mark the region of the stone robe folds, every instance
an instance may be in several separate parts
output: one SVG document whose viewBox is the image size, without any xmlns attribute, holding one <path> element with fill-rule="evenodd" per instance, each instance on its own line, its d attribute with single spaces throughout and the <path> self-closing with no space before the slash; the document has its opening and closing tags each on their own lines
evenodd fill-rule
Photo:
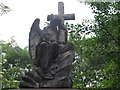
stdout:
<svg viewBox="0 0 120 90">
<path fill-rule="evenodd" d="M 73 45 L 67 42 L 67 30 L 63 24 L 61 24 L 61 20 L 59 17 L 55 17 L 50 21 L 50 25 L 46 27 L 42 30 L 39 28 L 39 24 L 40 20 L 38 19 L 35 20 L 31 28 L 31 30 L 29 36 L 29 50 L 31 58 L 32 59 L 35 66 L 36 66 L 35 70 L 28 72 L 23 76 L 19 87 L 22 88 L 33 88 L 50 87 L 72 87 L 71 72 L 72 67 L 72 63 L 74 59 L 73 51 L 74 47 Z"/>
</svg>

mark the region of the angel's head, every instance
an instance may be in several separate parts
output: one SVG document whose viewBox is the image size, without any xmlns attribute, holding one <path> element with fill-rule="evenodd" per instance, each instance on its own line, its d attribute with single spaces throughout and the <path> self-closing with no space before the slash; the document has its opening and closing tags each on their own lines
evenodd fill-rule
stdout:
<svg viewBox="0 0 120 90">
<path fill-rule="evenodd" d="M 53 15 L 51 21 L 50 22 L 50 26 L 55 27 L 60 26 L 62 22 L 62 18 L 61 17 L 57 15 Z"/>
</svg>

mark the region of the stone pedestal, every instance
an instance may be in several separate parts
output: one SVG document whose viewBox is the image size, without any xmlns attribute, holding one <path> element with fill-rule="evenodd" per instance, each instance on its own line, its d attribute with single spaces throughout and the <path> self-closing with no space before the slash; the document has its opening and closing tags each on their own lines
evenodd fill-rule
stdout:
<svg viewBox="0 0 120 90">
<path fill-rule="evenodd" d="M 27 89 L 23 88 L 24 89 L 9 89 L 12 90 L 80 90 L 80 89 L 68 88 L 40 88 L 40 89 L 28 88 Z"/>
</svg>

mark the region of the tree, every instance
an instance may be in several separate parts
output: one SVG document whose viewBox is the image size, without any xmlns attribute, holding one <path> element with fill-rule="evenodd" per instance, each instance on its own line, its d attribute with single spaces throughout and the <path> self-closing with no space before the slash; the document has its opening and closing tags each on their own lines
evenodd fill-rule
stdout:
<svg viewBox="0 0 120 90">
<path fill-rule="evenodd" d="M 73 78 L 74 88 L 84 88 L 88 87 L 99 88 L 119 88 L 120 86 L 120 70 L 119 72 L 120 66 L 120 60 L 119 62 L 120 56 L 120 45 L 119 41 L 120 39 L 120 35 L 119 31 L 120 27 L 119 25 L 120 21 L 119 18 L 120 14 L 119 9 L 120 11 L 120 2 L 90 2 L 92 3 L 88 3 L 93 11 L 93 12 L 95 15 L 95 21 L 94 25 L 88 25 L 86 26 L 85 24 L 81 25 L 69 25 L 70 29 L 71 27 L 70 37 L 70 41 L 74 44 L 76 48 L 75 53 L 76 57 L 76 61 L 74 64 L 73 74 Z M 83 34 L 90 34 L 93 33 L 94 35 L 93 37 L 89 38 L 81 38 Z"/>
<path fill-rule="evenodd" d="M 28 47 L 26 47 L 23 49 L 18 46 L 16 42 L 12 37 L 11 40 L 9 42 L 1 41 L 0 42 L 1 46 L 2 44 L 2 53 L 1 51 L 2 57 L 2 72 L 0 72 L 2 75 L 2 86 L 3 90 L 5 88 L 18 88 L 19 86 L 19 82 L 21 79 L 21 78 L 25 72 L 32 70 L 32 66 L 30 56 L 29 58 Z"/>
<path fill-rule="evenodd" d="M 1 9 L 0 14 L 2 15 L 7 13 L 11 11 L 10 7 L 9 7 L 6 5 L 2 3 L 0 5 L 0 11 Z"/>
</svg>

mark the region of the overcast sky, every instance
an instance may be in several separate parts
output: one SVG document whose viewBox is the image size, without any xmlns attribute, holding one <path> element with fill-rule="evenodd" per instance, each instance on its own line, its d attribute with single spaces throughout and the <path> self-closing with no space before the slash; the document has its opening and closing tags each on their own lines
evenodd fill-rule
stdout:
<svg viewBox="0 0 120 90">
<path fill-rule="evenodd" d="M 4 4 L 9 6 L 9 7 L 13 10 L 7 14 L 0 16 L 0 39 L 3 40 L 7 41 L 11 36 L 15 36 L 15 38 L 14 38 L 17 42 L 18 45 L 23 48 L 23 47 L 28 46 L 28 40 L 30 28 L 33 22 L 36 18 L 40 18 L 40 24 L 41 30 L 44 26 L 44 22 L 48 21 L 47 20 L 47 15 L 52 14 L 57 14 L 58 12 L 58 2 L 60 1 L 64 2 L 65 15 L 66 14 L 75 13 L 75 16 L 76 20 L 74 21 L 70 21 L 70 23 L 79 23 L 83 20 L 81 19 L 93 19 L 94 17 L 93 13 L 92 15 L 92 10 L 88 7 L 90 6 L 83 4 L 85 3 L 80 3 L 76 0 L 0 0 L 0 3 L 4 3 Z"/>
</svg>

